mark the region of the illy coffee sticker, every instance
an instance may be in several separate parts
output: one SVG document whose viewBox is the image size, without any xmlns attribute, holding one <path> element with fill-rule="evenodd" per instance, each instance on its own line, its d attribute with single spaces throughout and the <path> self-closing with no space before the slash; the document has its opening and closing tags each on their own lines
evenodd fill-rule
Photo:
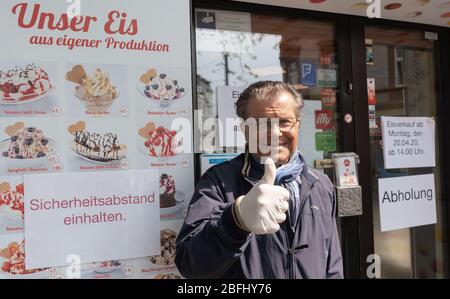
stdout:
<svg viewBox="0 0 450 299">
<path fill-rule="evenodd" d="M 329 130 L 333 129 L 334 127 L 333 111 L 327 110 L 316 110 L 315 113 L 315 125 L 316 129 Z"/>
</svg>

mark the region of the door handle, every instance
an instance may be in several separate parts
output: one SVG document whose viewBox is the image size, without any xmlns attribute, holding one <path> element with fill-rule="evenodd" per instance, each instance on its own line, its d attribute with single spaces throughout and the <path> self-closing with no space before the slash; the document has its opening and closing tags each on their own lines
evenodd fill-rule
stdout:
<svg viewBox="0 0 450 299">
<path fill-rule="evenodd" d="M 353 83 L 351 82 L 347 82 L 347 93 L 351 95 L 353 94 Z"/>
</svg>

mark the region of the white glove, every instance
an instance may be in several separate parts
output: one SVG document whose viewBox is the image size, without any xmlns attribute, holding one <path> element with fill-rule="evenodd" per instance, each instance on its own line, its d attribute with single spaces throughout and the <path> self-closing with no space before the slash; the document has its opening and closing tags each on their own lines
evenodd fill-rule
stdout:
<svg viewBox="0 0 450 299">
<path fill-rule="evenodd" d="M 279 223 L 283 223 L 286 219 L 286 212 L 289 207 L 289 192 L 283 187 L 273 185 L 275 180 L 276 170 L 276 166 L 271 158 L 267 158 L 265 165 L 265 172 L 262 178 L 247 194 L 236 199 L 235 204 L 235 212 L 238 224 L 242 228 L 247 231 L 262 235 L 276 233 L 280 228 Z"/>
</svg>

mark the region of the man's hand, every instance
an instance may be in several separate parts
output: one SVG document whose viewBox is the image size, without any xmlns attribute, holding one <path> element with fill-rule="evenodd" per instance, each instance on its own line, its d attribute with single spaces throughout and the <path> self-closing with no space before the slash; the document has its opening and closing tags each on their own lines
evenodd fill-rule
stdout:
<svg viewBox="0 0 450 299">
<path fill-rule="evenodd" d="M 272 234 L 276 232 L 280 229 L 279 223 L 283 223 L 286 219 L 286 212 L 289 207 L 289 192 L 283 187 L 273 185 L 275 180 L 276 170 L 276 166 L 271 158 L 267 158 L 265 165 L 265 172 L 262 178 L 247 194 L 236 199 L 235 206 L 235 212 L 239 226 L 248 231 L 257 234 Z"/>
</svg>

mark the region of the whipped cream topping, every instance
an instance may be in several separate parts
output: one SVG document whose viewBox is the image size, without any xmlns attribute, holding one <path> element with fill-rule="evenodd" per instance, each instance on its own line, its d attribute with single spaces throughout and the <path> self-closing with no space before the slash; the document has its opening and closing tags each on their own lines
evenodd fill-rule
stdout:
<svg viewBox="0 0 450 299">
<path fill-rule="evenodd" d="M 109 75 L 100 69 L 96 69 L 93 75 L 83 78 L 82 84 L 85 88 L 87 97 L 101 97 L 105 96 L 111 99 L 117 97 L 117 91 L 116 87 L 112 85 Z"/>
</svg>

